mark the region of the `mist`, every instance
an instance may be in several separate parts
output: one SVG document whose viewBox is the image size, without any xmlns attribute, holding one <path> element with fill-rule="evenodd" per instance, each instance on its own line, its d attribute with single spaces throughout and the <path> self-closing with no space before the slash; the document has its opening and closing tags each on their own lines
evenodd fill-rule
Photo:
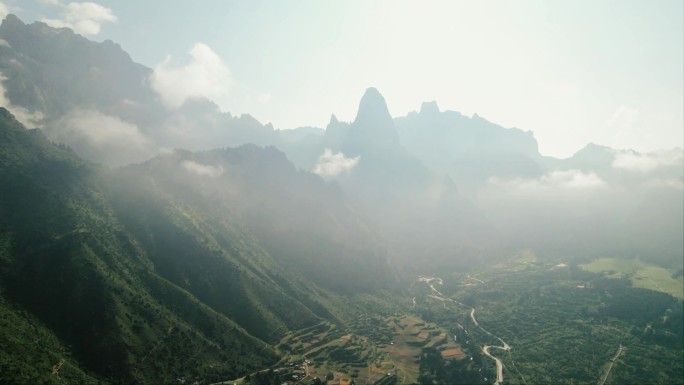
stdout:
<svg viewBox="0 0 684 385">
<path fill-rule="evenodd" d="M 676 66 L 675 38 L 663 39 L 659 10 L 643 5 L 565 7 L 527 3 L 400 2 L 260 3 L 208 2 L 188 8 L 122 2 L 115 5 L 52 1 L 28 3 L 0 0 L 0 183 L 0 340 L 8 346 L 0 355 L 0 383 L 53 383 L 334 384 L 671 383 L 681 381 L 684 349 L 684 151 L 676 124 L 681 121 Z M 136 30 L 134 56 L 109 36 Z M 569 32 L 586 31 L 592 39 L 561 39 L 551 26 L 560 23 Z M 137 62 L 142 40 L 147 51 L 168 53 L 147 65 Z M 40 10 L 39 21 L 27 24 L 16 16 Z M 581 28 L 566 27 L 573 16 L 582 18 Z M 145 14 L 144 27 L 129 21 Z M 612 60 L 638 53 L 639 60 Z M 642 48 L 650 40 L 659 49 Z"/>
<path fill-rule="evenodd" d="M 456 266 L 478 264 L 529 248 L 550 258 L 640 257 L 674 268 L 682 266 L 682 148 L 675 148 L 645 153 L 590 144 L 565 160 L 539 154 L 540 145 L 530 130 L 503 127 L 476 114 L 469 117 L 456 111 L 441 110 L 436 101 L 426 102 L 404 116 L 394 116 L 380 89 L 370 88 L 360 98 L 356 117 L 350 122 L 340 122 L 333 114 L 327 127 L 279 130 L 248 115 L 233 116 L 211 100 L 231 93 L 234 77 L 224 62 L 207 45 L 197 44 L 190 50 L 187 63 L 171 58 L 152 69 L 134 63 L 117 44 L 83 41 L 79 44 L 118 60 L 103 63 L 95 56 L 75 55 L 61 63 L 43 64 L 54 79 L 21 75 L 32 59 L 14 52 L 13 33 L 5 33 L 3 79 L 3 104 L 25 122 L 40 126 L 51 141 L 67 145 L 84 158 L 113 168 L 134 164 L 179 150 L 199 151 L 253 145 L 276 148 L 285 163 L 339 189 L 351 207 L 359 212 L 405 271 L 441 264 Z M 221 180 L 231 177 L 226 165 L 185 160 L 179 167 L 201 178 Z M 75 84 L 63 83 L 60 78 L 79 66 L 102 68 Z M 37 36 L 48 27 L 39 23 L 27 25 L 13 19 L 3 23 L 5 31 L 14 28 Z M 55 97 L 21 96 L 20 90 L 32 87 L 54 93 Z M 244 202 L 232 202 L 235 207 L 251 206 Z M 236 186 L 224 185 L 227 191 L 236 191 Z M 48 39 L 64 39 L 58 35 L 46 35 Z M 222 194 L 216 186 L 211 196 Z"/>
</svg>

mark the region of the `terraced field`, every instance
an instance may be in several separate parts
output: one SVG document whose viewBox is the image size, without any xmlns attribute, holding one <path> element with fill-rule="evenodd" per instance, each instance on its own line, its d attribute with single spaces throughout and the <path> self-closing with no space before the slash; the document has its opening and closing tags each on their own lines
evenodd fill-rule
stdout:
<svg viewBox="0 0 684 385">
<path fill-rule="evenodd" d="M 347 384 L 353 380 L 357 385 L 432 384 L 453 384 L 606 383 L 681 383 L 683 319 L 682 300 L 658 290 L 641 288 L 633 281 L 652 281 L 663 289 L 668 278 L 663 269 L 645 265 L 637 260 L 616 266 L 612 260 L 599 260 L 590 267 L 601 272 L 591 272 L 571 261 L 539 260 L 526 251 L 494 266 L 471 271 L 455 272 L 443 278 L 420 276 L 411 287 L 407 297 L 395 299 L 396 307 L 377 312 L 375 304 L 359 311 L 345 327 L 325 322 L 287 335 L 275 346 L 285 357 L 276 369 L 288 374 L 277 378 L 293 384 L 314 385 L 317 379 L 327 379 L 329 385 Z M 239 383 L 254 385 L 272 384 L 274 376 L 263 370 L 261 375 Z"/>
<path fill-rule="evenodd" d="M 310 361 L 309 376 L 323 378 L 330 372 L 336 380 L 347 378 L 356 379 L 357 384 L 373 384 L 384 380 L 389 376 L 395 376 L 398 383 L 413 383 L 417 381 L 420 370 L 420 355 L 424 347 L 438 348 L 444 358 L 458 360 L 465 356 L 453 339 L 448 337 L 448 332 L 433 323 L 429 323 L 415 315 L 402 315 L 387 317 L 368 315 L 357 320 L 346 330 L 342 331 L 333 324 L 325 323 L 285 336 L 276 347 L 287 354 L 289 360 L 298 360 L 305 359 Z"/>
</svg>

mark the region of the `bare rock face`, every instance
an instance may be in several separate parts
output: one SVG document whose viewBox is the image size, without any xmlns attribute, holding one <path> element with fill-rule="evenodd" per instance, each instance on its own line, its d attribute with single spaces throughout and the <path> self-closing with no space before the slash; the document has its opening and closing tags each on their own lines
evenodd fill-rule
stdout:
<svg viewBox="0 0 684 385">
<path fill-rule="evenodd" d="M 356 155 L 371 152 L 380 149 L 384 150 L 400 148 L 399 138 L 391 116 L 384 98 L 376 88 L 368 88 L 360 101 L 358 112 L 353 124 L 351 125 L 344 149 L 351 155 Z"/>
</svg>

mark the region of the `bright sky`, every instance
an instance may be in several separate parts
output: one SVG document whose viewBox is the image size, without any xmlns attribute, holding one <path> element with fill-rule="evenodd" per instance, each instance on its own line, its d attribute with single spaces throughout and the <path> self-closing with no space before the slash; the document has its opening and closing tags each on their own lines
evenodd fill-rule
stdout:
<svg viewBox="0 0 684 385">
<path fill-rule="evenodd" d="M 325 127 L 333 112 L 341 120 L 353 120 L 363 90 L 373 85 L 383 94 L 394 117 L 419 109 L 422 101 L 436 100 L 441 108 L 479 115 L 503 126 L 533 131 L 543 154 L 566 157 L 590 142 L 643 151 L 684 146 L 684 2 L 680 0 L 601 0 L 369 1 L 363 0 L 183 1 L 97 0 L 93 3 L 70 3 L 60 0 L 0 0 L 0 14 L 11 11 L 27 22 L 42 20 L 56 26 L 70 26 L 95 41 L 110 39 L 120 43 L 134 60 L 157 70 L 159 89 L 180 90 L 172 84 L 186 84 L 189 89 L 169 96 L 170 105 L 193 95 L 207 95 L 232 114 L 248 113 L 281 129 L 308 125 Z"/>
</svg>

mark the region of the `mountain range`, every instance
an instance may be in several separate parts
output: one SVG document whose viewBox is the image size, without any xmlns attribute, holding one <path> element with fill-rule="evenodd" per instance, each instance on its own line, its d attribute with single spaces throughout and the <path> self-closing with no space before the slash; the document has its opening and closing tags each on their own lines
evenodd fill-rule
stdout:
<svg viewBox="0 0 684 385">
<path fill-rule="evenodd" d="M 367 298 L 401 292 L 403 283 L 419 274 L 486 263 L 528 248 L 546 257 L 582 260 L 598 256 L 637 257 L 680 270 L 684 253 L 683 152 L 681 148 L 647 154 L 590 144 L 566 160 L 541 155 L 532 132 L 499 126 L 479 116 L 440 110 L 436 102 L 425 102 L 417 112 L 393 118 L 380 91 L 370 87 L 361 98 L 355 121 L 342 123 L 333 114 L 327 127 L 278 130 L 247 115 L 235 117 L 205 98 L 188 99 L 181 107 L 168 107 L 149 82 L 154 71 L 134 62 L 116 42 L 92 42 L 66 28 L 56 29 L 39 22 L 27 25 L 11 14 L 0 25 L 0 223 L 0 366 L 0 383 L 170 383 L 180 378 L 213 381 L 235 378 L 276 363 L 283 356 L 271 346 L 287 333 L 329 321 L 343 328 L 360 313 Z"/>
</svg>

